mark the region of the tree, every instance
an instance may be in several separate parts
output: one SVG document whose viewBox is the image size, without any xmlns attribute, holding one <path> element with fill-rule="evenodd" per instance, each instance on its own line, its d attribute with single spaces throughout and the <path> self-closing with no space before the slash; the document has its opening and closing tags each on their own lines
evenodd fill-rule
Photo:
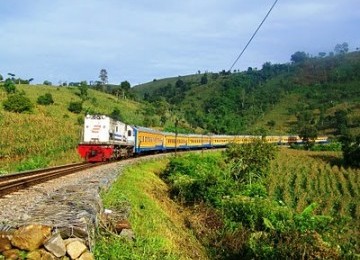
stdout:
<svg viewBox="0 0 360 260">
<path fill-rule="evenodd" d="M 8 94 L 14 93 L 16 92 L 16 88 L 14 82 L 9 78 L 8 77 L 5 81 L 4 86 L 5 89 Z"/>
<path fill-rule="evenodd" d="M 357 167 L 360 167 L 360 135 L 356 136 L 356 137 L 348 135 L 344 136 L 342 136 L 341 140 L 342 144 L 342 148 L 344 161 L 346 165 Z"/>
<path fill-rule="evenodd" d="M 110 119 L 111 118 L 118 121 L 123 121 L 123 116 L 121 114 L 120 109 L 116 107 L 117 108 L 114 108 L 110 115 Z"/>
<path fill-rule="evenodd" d="M 47 80 L 46 79 L 43 83 L 43 85 L 46 85 L 51 86 L 52 84 L 53 83 Z"/>
<path fill-rule="evenodd" d="M 208 83 L 207 73 L 205 73 L 201 78 L 200 82 L 202 86 L 203 85 L 204 85 Z"/>
<path fill-rule="evenodd" d="M 33 107 L 33 105 L 30 100 L 29 98 L 22 94 L 16 94 L 9 96 L 8 99 L 3 102 L 3 106 L 6 111 L 15 112 L 15 113 L 30 112 Z"/>
<path fill-rule="evenodd" d="M 70 102 L 68 109 L 71 112 L 78 114 L 82 111 L 82 102 Z"/>
<path fill-rule="evenodd" d="M 349 48 L 349 46 L 347 42 L 345 42 L 341 44 L 336 44 L 335 48 L 334 49 L 335 54 L 344 54 L 348 52 Z"/>
<path fill-rule="evenodd" d="M 54 103 L 54 101 L 52 95 L 49 93 L 45 93 L 47 94 L 38 97 L 37 102 L 40 105 L 49 105 Z"/>
<path fill-rule="evenodd" d="M 296 52 L 292 55 L 291 56 L 291 61 L 295 63 L 297 63 L 305 61 L 308 57 L 306 53 L 304 52 L 296 51 L 298 52 Z"/>
<path fill-rule="evenodd" d="M 86 81 L 82 81 L 78 87 L 80 91 L 80 96 L 82 100 L 83 100 L 87 99 L 88 95 L 88 87 Z"/>
<path fill-rule="evenodd" d="M 122 98 L 125 99 L 127 94 L 128 94 L 131 87 L 130 83 L 128 81 L 124 81 L 120 83 L 120 87 L 122 94 Z"/>
<path fill-rule="evenodd" d="M 299 137 L 303 140 L 305 147 L 307 150 L 311 148 L 314 144 L 317 137 L 317 129 L 315 126 L 311 125 L 305 125 L 300 129 L 299 133 Z"/>
<path fill-rule="evenodd" d="M 106 90 L 106 85 L 108 82 L 108 74 L 106 69 L 102 69 L 101 68 L 99 77 L 100 79 L 102 88 L 105 93 Z"/>
<path fill-rule="evenodd" d="M 326 52 L 319 52 L 319 57 L 323 58 L 324 57 L 326 56 Z"/>
<path fill-rule="evenodd" d="M 3 77 L 0 73 L 0 81 L 4 80 L 3 79 Z"/>
</svg>

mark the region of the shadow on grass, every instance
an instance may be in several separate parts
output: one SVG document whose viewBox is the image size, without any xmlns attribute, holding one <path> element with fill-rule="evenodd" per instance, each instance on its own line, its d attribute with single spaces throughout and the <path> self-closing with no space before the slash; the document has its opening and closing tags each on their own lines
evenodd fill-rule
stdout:
<svg viewBox="0 0 360 260">
<path fill-rule="evenodd" d="M 323 155 L 311 155 L 312 158 L 324 161 L 326 163 L 330 164 L 332 166 L 336 166 L 341 167 L 339 166 L 345 167 L 346 165 L 344 163 L 343 159 L 333 155 L 327 155 L 321 154 Z"/>
</svg>

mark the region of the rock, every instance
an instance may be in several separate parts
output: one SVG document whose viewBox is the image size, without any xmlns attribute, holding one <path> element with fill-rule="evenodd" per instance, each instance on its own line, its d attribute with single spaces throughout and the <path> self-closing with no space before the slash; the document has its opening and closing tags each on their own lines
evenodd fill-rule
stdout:
<svg viewBox="0 0 360 260">
<path fill-rule="evenodd" d="M 76 237 L 77 238 L 69 238 L 65 240 L 64 241 L 65 247 L 69 244 L 75 241 L 78 241 L 84 244 L 87 244 L 84 242 L 86 241 L 80 238 Z"/>
<path fill-rule="evenodd" d="M 0 253 L 4 251 L 9 250 L 12 248 L 10 240 L 7 236 L 0 236 Z"/>
<path fill-rule="evenodd" d="M 121 220 L 117 222 L 116 221 L 115 227 L 115 231 L 118 233 L 122 233 L 120 232 L 124 229 L 131 229 L 131 227 L 130 223 L 126 220 Z"/>
<path fill-rule="evenodd" d="M 29 251 L 33 251 L 37 249 L 42 245 L 46 238 L 47 237 L 51 234 L 51 228 L 47 226 L 37 225 L 30 225 L 26 226 L 23 226 L 19 228 L 19 229 L 15 231 L 11 240 L 11 244 L 17 248 Z"/>
<path fill-rule="evenodd" d="M 57 258 L 52 254 L 44 249 L 40 249 L 41 257 L 40 259 L 43 260 L 57 260 Z"/>
<path fill-rule="evenodd" d="M 88 238 L 88 231 L 89 230 L 78 227 L 62 227 L 58 229 L 61 235 L 61 237 L 65 238 L 69 238 L 73 236 L 84 238 Z"/>
<path fill-rule="evenodd" d="M 66 253 L 66 249 L 64 241 L 61 237 L 59 233 L 56 233 L 47 240 L 45 241 L 44 246 L 46 249 L 57 257 L 61 257 L 65 255 Z"/>
<path fill-rule="evenodd" d="M 74 241 L 70 243 L 66 246 L 67 254 L 72 258 L 70 259 L 75 259 L 79 257 L 81 254 L 87 250 L 87 248 L 84 244 L 79 241 Z"/>
<path fill-rule="evenodd" d="M 20 250 L 16 249 L 12 249 L 4 251 L 3 250 L 2 254 L 5 258 L 7 260 L 11 260 L 15 259 L 13 260 L 21 259 L 20 254 Z"/>
<path fill-rule="evenodd" d="M 83 253 L 78 259 L 79 260 L 95 260 L 94 255 L 91 253 L 87 251 Z"/>
<path fill-rule="evenodd" d="M 27 254 L 26 259 L 29 260 L 36 260 L 41 259 L 41 251 L 39 250 L 34 250 L 36 251 L 32 251 Z"/>
<path fill-rule="evenodd" d="M 122 236 L 129 240 L 135 240 L 135 235 L 132 229 L 123 229 L 120 234 L 120 236 Z"/>
</svg>

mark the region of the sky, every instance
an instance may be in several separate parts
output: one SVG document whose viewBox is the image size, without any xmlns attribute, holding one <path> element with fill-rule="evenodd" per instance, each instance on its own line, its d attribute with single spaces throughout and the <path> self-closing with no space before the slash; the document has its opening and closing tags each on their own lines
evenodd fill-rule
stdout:
<svg viewBox="0 0 360 260">
<path fill-rule="evenodd" d="M 43 83 L 46 79 L 55 85 L 65 82 L 94 81 L 99 80 L 100 69 L 107 69 L 109 83 L 118 84 L 127 80 L 132 86 L 158 79 L 206 72 L 217 72 L 229 69 L 275 1 L 272 0 L 108 0 L 0 0 L 0 73 L 5 79 L 10 72 L 23 79 L 34 78 L 34 83 Z M 242 71 L 250 67 L 260 69 L 265 62 L 278 63 L 287 63 L 296 51 L 303 51 L 313 56 L 317 56 L 319 52 L 331 52 L 338 43 L 348 42 L 350 51 L 360 47 L 360 0 L 279 0 L 274 8 L 242 56 L 233 68 Z"/>
</svg>

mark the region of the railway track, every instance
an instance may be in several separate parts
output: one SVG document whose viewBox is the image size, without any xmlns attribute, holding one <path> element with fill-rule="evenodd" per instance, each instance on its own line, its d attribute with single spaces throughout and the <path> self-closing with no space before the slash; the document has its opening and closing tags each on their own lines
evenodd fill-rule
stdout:
<svg viewBox="0 0 360 260">
<path fill-rule="evenodd" d="M 5 195 L 16 191 L 22 189 L 41 183 L 45 182 L 52 179 L 58 178 L 65 175 L 73 173 L 100 165 L 105 163 L 78 163 L 74 164 L 71 164 L 49 168 L 41 169 L 37 170 L 11 174 L 3 176 L 0 176 L 0 197 Z"/>
</svg>

